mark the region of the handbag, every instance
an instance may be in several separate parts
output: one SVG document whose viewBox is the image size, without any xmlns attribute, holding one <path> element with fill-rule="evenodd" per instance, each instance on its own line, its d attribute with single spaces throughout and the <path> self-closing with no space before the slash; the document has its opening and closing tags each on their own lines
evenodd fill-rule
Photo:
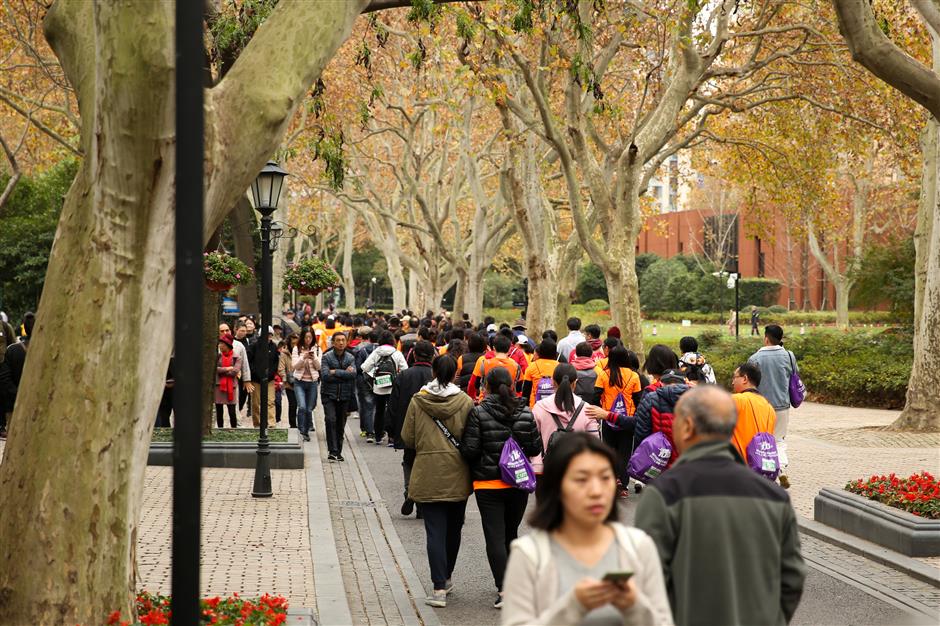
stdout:
<svg viewBox="0 0 940 626">
<path fill-rule="evenodd" d="M 806 392 L 806 388 L 797 371 L 795 365 L 793 352 L 788 351 L 788 355 L 790 359 L 791 367 L 791 374 L 789 380 L 789 388 L 788 386 L 790 404 L 793 408 L 797 408 L 801 405 L 805 398 Z"/>
</svg>

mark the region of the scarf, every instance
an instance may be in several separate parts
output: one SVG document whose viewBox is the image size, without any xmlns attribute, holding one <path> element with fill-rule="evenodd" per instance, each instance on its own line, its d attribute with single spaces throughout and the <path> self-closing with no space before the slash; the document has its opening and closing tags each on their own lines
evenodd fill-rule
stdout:
<svg viewBox="0 0 940 626">
<path fill-rule="evenodd" d="M 234 402 L 234 391 L 235 387 L 234 376 L 224 375 L 220 375 L 218 385 L 219 391 L 226 394 L 229 402 Z M 223 353 L 220 354 L 220 367 L 232 367 L 235 360 L 234 351 L 230 351 L 227 355 Z"/>
</svg>

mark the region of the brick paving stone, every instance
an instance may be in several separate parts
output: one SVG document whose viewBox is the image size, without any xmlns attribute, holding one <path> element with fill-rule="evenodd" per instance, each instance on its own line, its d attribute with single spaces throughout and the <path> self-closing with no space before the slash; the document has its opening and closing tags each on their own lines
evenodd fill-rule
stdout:
<svg viewBox="0 0 940 626">
<path fill-rule="evenodd" d="M 317 609 L 309 538 L 306 484 L 303 470 L 278 470 L 272 472 L 273 498 L 257 499 L 250 496 L 255 470 L 207 468 L 203 470 L 201 582 L 201 591 L 204 596 L 227 595 L 236 592 L 245 597 L 256 597 L 268 592 L 287 597 L 290 606 Z M 172 467 L 147 467 L 138 539 L 138 587 L 154 592 L 170 593 L 170 560 Z"/>
</svg>

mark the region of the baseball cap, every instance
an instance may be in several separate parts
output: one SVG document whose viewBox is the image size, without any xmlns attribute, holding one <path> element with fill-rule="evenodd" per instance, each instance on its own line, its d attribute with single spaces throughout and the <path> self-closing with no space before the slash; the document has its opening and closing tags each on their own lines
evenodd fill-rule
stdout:
<svg viewBox="0 0 940 626">
<path fill-rule="evenodd" d="M 513 328 L 517 328 L 526 329 L 526 322 L 524 318 L 518 318 L 513 324 Z"/>
<path fill-rule="evenodd" d="M 523 345 L 521 344 L 526 344 L 530 341 L 529 340 L 527 336 L 523 334 L 520 334 L 516 339 L 516 344 Z"/>
<path fill-rule="evenodd" d="M 660 378 L 660 382 L 664 384 L 682 383 L 686 383 L 686 377 L 678 370 L 670 369 L 666 370 Z"/>
<path fill-rule="evenodd" d="M 498 328 L 496 324 L 489 324 L 486 329 L 487 332 L 497 332 Z"/>
<path fill-rule="evenodd" d="M 368 326 L 362 326 L 357 329 L 357 334 L 362 337 L 366 337 L 370 335 L 372 331 L 372 328 Z"/>
</svg>

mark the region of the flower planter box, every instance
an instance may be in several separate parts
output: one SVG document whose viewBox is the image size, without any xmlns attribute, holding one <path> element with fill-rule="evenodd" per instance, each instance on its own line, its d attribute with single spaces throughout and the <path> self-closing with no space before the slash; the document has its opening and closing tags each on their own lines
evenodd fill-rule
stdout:
<svg viewBox="0 0 940 626">
<path fill-rule="evenodd" d="M 814 517 L 816 521 L 908 556 L 917 557 L 940 556 L 940 520 L 926 519 L 840 489 L 822 488 L 814 501 Z"/>
<path fill-rule="evenodd" d="M 233 284 L 229 283 L 225 283 L 206 280 L 206 285 L 207 289 L 217 292 L 226 292 L 232 288 Z"/>
<path fill-rule="evenodd" d="M 257 455 L 257 443 L 215 442 L 202 442 L 202 466 L 206 467 L 247 469 L 255 467 Z M 284 443 L 269 443 L 271 469 L 304 469 L 303 449 L 298 431 L 291 429 L 288 434 L 288 441 Z M 173 442 L 151 442 L 147 465 L 158 466 L 173 466 Z"/>
</svg>

